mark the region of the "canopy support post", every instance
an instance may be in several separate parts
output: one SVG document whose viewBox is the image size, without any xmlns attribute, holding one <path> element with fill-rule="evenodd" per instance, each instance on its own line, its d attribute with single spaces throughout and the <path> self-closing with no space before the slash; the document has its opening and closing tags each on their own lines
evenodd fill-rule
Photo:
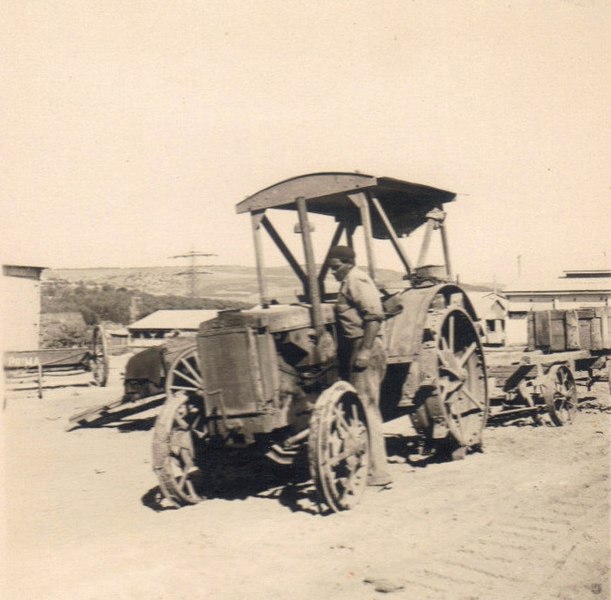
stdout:
<svg viewBox="0 0 611 600">
<path fill-rule="evenodd" d="M 373 281 L 376 282 L 376 267 L 372 244 L 372 230 L 370 213 L 368 201 L 366 195 L 362 192 L 354 194 L 348 194 L 348 196 L 355 206 L 359 209 L 362 223 L 364 230 L 364 235 L 368 264 L 368 268 L 369 274 Z"/>
<path fill-rule="evenodd" d="M 270 300 L 268 296 L 265 277 L 264 276 L 264 260 L 260 225 L 265 216 L 264 211 L 251 212 L 251 220 L 256 258 L 257 276 L 260 294 L 260 302 L 263 308 L 268 308 L 270 304 Z"/>
<path fill-rule="evenodd" d="M 318 277 L 318 281 L 319 287 L 321 291 L 321 296 L 324 296 L 324 281 L 328 272 L 328 268 L 327 264 L 329 252 L 333 246 L 337 245 L 345 229 L 345 226 L 343 222 L 340 222 L 337 227 L 332 238 L 329 248 L 327 252 Z"/>
<path fill-rule="evenodd" d="M 316 269 L 310 227 L 307 212 L 306 201 L 304 197 L 297 197 L 296 201 L 302 238 L 306 264 L 308 285 L 307 293 L 312 306 L 312 319 L 317 335 L 321 335 L 323 328 L 323 324 L 320 293 L 316 273 Z"/>
<path fill-rule="evenodd" d="M 307 285 L 307 279 L 303 270 L 293 255 L 280 236 L 267 216 L 263 215 L 261 222 L 276 245 L 292 268 L 304 287 L 304 292 Z"/>
<path fill-rule="evenodd" d="M 432 233 L 434 229 L 435 225 L 435 221 L 428 217 L 424 235 L 417 262 L 417 268 L 423 266 L 427 255 L 430 244 Z"/>
<path fill-rule="evenodd" d="M 372 196 L 372 201 L 389 234 L 391 242 L 393 245 L 404 267 L 405 267 L 407 276 L 411 276 L 411 269 L 407 255 L 403 247 L 400 243 L 399 239 L 395 231 L 382 206 L 377 197 Z"/>
<path fill-rule="evenodd" d="M 446 272 L 449 279 L 452 280 L 453 277 L 451 264 L 450 259 L 449 245 L 447 235 L 447 231 L 444 222 L 440 222 L 440 230 L 443 249 L 444 256 L 446 267 Z"/>
</svg>

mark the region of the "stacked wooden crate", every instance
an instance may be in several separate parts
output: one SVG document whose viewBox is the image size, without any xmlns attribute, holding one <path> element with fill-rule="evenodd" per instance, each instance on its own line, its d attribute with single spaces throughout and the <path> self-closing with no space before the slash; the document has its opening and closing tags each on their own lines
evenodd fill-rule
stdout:
<svg viewBox="0 0 611 600">
<path fill-rule="evenodd" d="M 528 350 L 541 350 L 545 352 L 557 352 L 573 350 L 595 350 L 611 349 L 610 329 L 611 325 L 611 312 L 608 307 L 599 307 L 568 310 L 552 310 L 532 312 L 528 314 Z"/>
</svg>

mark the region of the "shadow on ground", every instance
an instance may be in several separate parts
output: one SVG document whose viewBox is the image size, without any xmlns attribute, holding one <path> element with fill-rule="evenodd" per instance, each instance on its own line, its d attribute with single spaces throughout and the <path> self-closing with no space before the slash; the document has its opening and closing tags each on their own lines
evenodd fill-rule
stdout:
<svg viewBox="0 0 611 600">
<path fill-rule="evenodd" d="M 197 493 L 203 499 L 220 499 L 229 501 L 244 500 L 250 497 L 267 498 L 278 502 L 293 512 L 304 512 L 314 515 L 322 515 L 333 514 L 320 502 L 316 487 L 310 476 L 307 452 L 305 448 L 298 454 L 292 465 L 280 465 L 266 457 L 262 452 L 245 449 L 220 448 L 209 451 L 203 459 L 199 461 L 200 475 L 195 479 L 191 479 Z M 451 452 L 456 448 L 447 448 L 441 445 L 434 449 L 422 447 L 422 439 L 418 436 L 386 435 L 387 452 L 391 463 L 409 464 L 414 467 L 423 468 L 430 464 L 436 464 L 452 460 Z M 180 506 L 166 499 L 157 485 L 142 496 L 142 504 L 157 512 L 176 509 Z"/>
<path fill-rule="evenodd" d="M 315 487 L 311 481 L 305 452 L 298 455 L 292 465 L 279 465 L 259 453 L 245 450 L 220 449 L 209 453 L 201 465 L 201 477 L 192 481 L 199 496 L 203 499 L 220 499 L 229 501 L 244 500 L 250 497 L 268 498 L 279 502 L 293 512 L 308 512 L 312 514 L 319 514 Z M 142 496 L 142 504 L 157 512 L 179 508 L 165 498 L 157 485 Z"/>
</svg>

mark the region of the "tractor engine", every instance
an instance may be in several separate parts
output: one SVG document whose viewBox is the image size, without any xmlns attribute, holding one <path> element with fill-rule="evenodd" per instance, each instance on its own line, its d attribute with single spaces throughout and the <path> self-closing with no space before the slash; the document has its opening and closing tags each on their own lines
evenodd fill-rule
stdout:
<svg viewBox="0 0 611 600">
<path fill-rule="evenodd" d="M 306 427 L 313 402 L 320 391 L 338 378 L 335 364 L 327 365 L 320 364 L 316 347 L 316 333 L 312 327 L 309 307 L 294 305 L 272 305 L 267 308 L 256 307 L 248 310 L 222 312 L 216 319 L 202 323 L 197 338 L 197 343 L 205 389 L 205 413 L 212 433 L 247 444 L 255 441 L 255 434 L 264 434 L 290 427 L 292 433 Z M 326 330 L 332 334 L 334 318 L 332 306 L 326 306 L 323 312 Z"/>
</svg>

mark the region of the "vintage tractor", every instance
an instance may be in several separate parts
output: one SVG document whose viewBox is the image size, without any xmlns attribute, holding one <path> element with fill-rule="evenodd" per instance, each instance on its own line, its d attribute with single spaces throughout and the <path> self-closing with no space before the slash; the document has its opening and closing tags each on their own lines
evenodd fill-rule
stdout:
<svg viewBox="0 0 611 600">
<path fill-rule="evenodd" d="M 366 486 L 369 452 L 368 420 L 364 405 L 350 382 L 338 380 L 334 307 L 335 294 L 327 291 L 325 259 L 331 245 L 360 243 L 371 277 L 378 283 L 386 315 L 385 336 L 389 367 L 382 388 L 382 410 L 387 420 L 407 414 L 426 445 L 460 453 L 479 448 L 488 413 L 486 373 L 474 310 L 465 292 L 452 279 L 443 207 L 456 194 L 419 184 L 356 173 L 317 173 L 289 179 L 256 193 L 238 204 L 236 212 L 251 214 L 261 304 L 249 310 L 221 312 L 217 318 L 201 324 L 195 349 L 191 348 L 175 358 L 166 383 L 167 399 L 154 428 L 153 465 L 163 494 L 176 503 L 196 503 L 206 496 L 200 484 L 213 456 L 231 447 L 247 447 L 283 460 L 306 448 L 310 472 L 322 503 L 334 512 L 354 507 Z M 301 287 L 294 303 L 279 303 L 268 295 L 268 274 L 264 265 L 263 234 L 265 230 L 296 274 Z M 395 288 L 381 286 L 376 265 L 375 240 L 390 240 L 406 274 Z M 296 211 L 298 220 L 293 231 L 300 236 L 304 259 L 300 263 L 269 218 L 270 211 Z M 312 220 L 330 217 L 326 252 L 315 259 Z M 412 265 L 399 239 L 425 226 L 417 264 Z M 433 232 L 440 232 L 444 266 L 425 265 Z"/>
</svg>

